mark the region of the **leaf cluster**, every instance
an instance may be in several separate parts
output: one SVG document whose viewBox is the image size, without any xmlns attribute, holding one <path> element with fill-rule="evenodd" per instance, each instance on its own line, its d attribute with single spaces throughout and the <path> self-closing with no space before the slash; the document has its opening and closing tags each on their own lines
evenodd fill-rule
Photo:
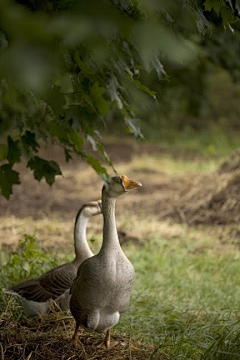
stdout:
<svg viewBox="0 0 240 360">
<path fill-rule="evenodd" d="M 79 1 L 75 0 L 45 1 L 31 0 L 3 0 L 0 4 L 0 157 L 2 163 L 0 170 L 0 190 L 7 199 L 12 193 L 12 186 L 20 182 L 18 173 L 13 168 L 16 163 L 24 160 L 33 173 L 34 177 L 40 181 L 43 177 L 50 186 L 61 172 L 56 162 L 41 158 L 38 153 L 43 144 L 58 144 L 64 149 L 66 161 L 70 160 L 73 152 L 78 155 L 91 166 L 104 179 L 109 178 L 105 165 L 114 166 L 103 148 L 99 132 L 120 117 L 124 121 L 127 132 L 133 133 L 137 138 L 143 138 L 134 110 L 146 106 L 151 98 L 155 101 L 157 96 L 144 82 L 144 74 L 155 73 L 159 83 L 168 77 L 162 63 L 169 63 L 178 68 L 190 66 L 197 61 L 200 55 L 199 47 L 191 33 L 195 34 L 197 28 L 204 32 L 209 23 L 204 14 L 204 9 L 196 1 L 186 0 L 179 5 L 172 1 L 142 0 L 137 2 L 128 0 Z M 216 8 L 215 3 L 207 0 L 206 9 Z M 100 156 L 92 155 L 88 149 L 88 144 Z M 224 22 L 232 20 L 225 16 Z M 221 15 L 226 7 L 221 6 Z"/>
</svg>

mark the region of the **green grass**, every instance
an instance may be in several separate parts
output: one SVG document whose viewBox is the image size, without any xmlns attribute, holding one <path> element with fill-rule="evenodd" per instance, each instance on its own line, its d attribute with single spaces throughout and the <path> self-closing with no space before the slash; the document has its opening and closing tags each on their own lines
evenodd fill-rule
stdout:
<svg viewBox="0 0 240 360">
<path fill-rule="evenodd" d="M 136 249 L 132 244 L 123 248 L 136 268 L 136 279 L 129 309 L 115 328 L 116 332 L 127 333 L 146 342 L 152 343 L 161 350 L 171 354 L 173 359 L 235 359 L 240 358 L 240 333 L 239 310 L 240 288 L 239 284 L 240 264 L 239 260 L 240 254 L 238 249 L 219 252 L 211 242 L 210 238 L 202 238 L 197 231 L 193 230 L 190 238 L 184 238 L 184 235 L 177 240 L 167 240 L 156 235 L 151 239 L 144 239 L 144 246 Z M 35 246 L 35 239 L 30 236 L 26 236 L 20 247 L 20 251 L 10 255 L 2 253 L 1 257 L 0 282 L 1 286 L 17 282 L 45 271 L 61 262 L 67 260 L 59 257 L 54 257 L 46 251 Z M 15 307 L 12 317 L 18 321 L 23 315 L 20 307 Z M 2 294 L 0 304 L 2 312 L 7 305 L 7 297 Z"/>
<path fill-rule="evenodd" d="M 236 149 L 240 147 L 240 131 L 233 128 L 211 122 L 211 120 L 199 129 L 195 129 L 190 126 L 186 126 L 180 130 L 168 123 L 161 123 L 161 113 L 155 117 L 157 118 L 151 122 L 143 121 L 141 123 L 141 129 L 146 141 L 152 144 L 156 144 L 160 145 L 171 154 L 179 154 L 191 153 L 196 155 L 200 155 L 206 158 L 210 157 L 215 158 L 220 158 L 228 156 Z M 126 135 L 125 129 L 116 127 L 116 129 L 111 129 L 111 135 L 106 134 L 105 138 L 106 142 L 115 143 L 118 141 L 120 132 L 121 139 L 132 141 L 133 135 Z"/>
<path fill-rule="evenodd" d="M 240 341 L 239 302 L 240 296 L 239 275 L 240 271 L 239 252 L 231 254 L 224 253 L 220 254 L 213 253 L 209 247 L 199 253 L 194 253 L 194 245 L 189 241 L 167 241 L 163 239 L 158 239 L 141 249 L 129 253 L 132 261 L 135 265 L 137 275 L 130 308 L 117 327 L 117 331 L 131 333 L 135 336 L 150 342 L 164 350 L 171 353 L 174 359 L 233 359 L 240 358 Z"/>
<path fill-rule="evenodd" d="M 159 125 L 149 127 L 148 124 L 143 124 L 143 134 L 148 141 L 160 144 L 168 149 L 169 148 L 172 152 L 175 148 L 176 151 L 188 151 L 206 156 L 214 156 L 219 157 L 228 156 L 233 151 L 240 146 L 239 131 L 229 129 L 225 126 L 217 125 L 211 123 L 202 129 L 196 130 L 187 126 L 183 129 L 179 131 L 173 128 L 166 126 L 157 126 Z"/>
<path fill-rule="evenodd" d="M 142 156 L 137 156 L 133 157 L 130 166 L 131 170 L 135 171 L 150 172 L 154 169 L 155 172 L 160 171 L 164 169 L 165 174 L 170 175 L 176 174 L 180 174 L 192 172 L 202 172 L 217 169 L 220 164 L 222 163 L 222 159 L 218 159 L 210 158 L 207 160 L 198 159 L 200 160 L 194 160 L 177 159 L 169 155 L 164 156 L 163 158 L 156 156 L 146 154 Z"/>
</svg>

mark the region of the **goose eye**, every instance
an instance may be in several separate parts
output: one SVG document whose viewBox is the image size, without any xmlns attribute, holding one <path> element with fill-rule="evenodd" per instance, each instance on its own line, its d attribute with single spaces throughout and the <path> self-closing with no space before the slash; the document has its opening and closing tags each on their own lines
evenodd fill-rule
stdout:
<svg viewBox="0 0 240 360">
<path fill-rule="evenodd" d="M 114 182 L 119 183 L 120 183 L 120 179 L 117 177 L 115 177 L 114 180 Z"/>
</svg>

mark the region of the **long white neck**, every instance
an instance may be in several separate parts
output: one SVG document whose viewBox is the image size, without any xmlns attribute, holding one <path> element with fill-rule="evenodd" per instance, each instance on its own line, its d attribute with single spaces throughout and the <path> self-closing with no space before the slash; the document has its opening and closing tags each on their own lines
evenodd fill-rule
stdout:
<svg viewBox="0 0 240 360">
<path fill-rule="evenodd" d="M 90 218 L 85 216 L 80 212 L 76 219 L 74 230 L 74 239 L 75 253 L 75 257 L 74 262 L 80 263 L 79 264 L 87 258 L 93 256 L 93 254 L 88 244 L 86 236 L 86 230 L 89 219 Z"/>
<path fill-rule="evenodd" d="M 107 252 L 112 251 L 122 251 L 119 242 L 116 224 L 115 216 L 115 212 L 116 198 L 110 198 L 106 196 L 103 191 L 102 204 L 102 210 L 104 222 L 103 227 L 103 242 L 102 247 L 100 251 L 101 253 L 107 251 Z"/>
</svg>

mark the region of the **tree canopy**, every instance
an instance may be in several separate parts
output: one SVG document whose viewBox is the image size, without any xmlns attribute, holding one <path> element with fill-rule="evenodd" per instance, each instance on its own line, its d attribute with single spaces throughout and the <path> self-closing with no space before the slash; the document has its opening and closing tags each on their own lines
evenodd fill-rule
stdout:
<svg viewBox="0 0 240 360">
<path fill-rule="evenodd" d="M 204 1 L 188 0 L 177 2 L 170 0 L 104 0 L 100 1 L 72 0 L 1 0 L 0 5 L 0 162 L 0 188 L 3 196 L 7 198 L 11 195 L 13 185 L 20 183 L 19 174 L 14 168 L 14 164 L 24 161 L 37 180 L 44 178 L 51 186 L 56 176 L 62 174 L 59 165 L 53 160 L 49 161 L 40 157 L 38 153 L 43 143 L 59 144 L 64 149 L 66 161 L 71 160 L 71 153 L 77 153 L 105 180 L 109 179 L 104 164 L 112 164 L 101 142 L 100 130 L 108 125 L 109 121 L 124 121 L 127 131 L 132 133 L 138 138 L 142 137 L 138 118 L 141 114 L 139 109 L 147 108 L 158 101 L 158 89 L 174 81 L 174 71 L 184 75 L 187 71 L 204 66 L 205 61 L 218 62 L 225 67 L 231 69 L 234 76 L 238 79 L 240 67 L 240 59 L 236 50 L 239 46 L 238 17 L 240 8 L 237 1 L 209 0 Z M 86 149 L 86 144 L 90 144 L 94 150 L 101 154 L 102 160 L 92 156 Z M 229 44 L 228 36 L 235 37 L 232 45 Z M 225 53 L 218 48 L 224 49 Z"/>
</svg>

